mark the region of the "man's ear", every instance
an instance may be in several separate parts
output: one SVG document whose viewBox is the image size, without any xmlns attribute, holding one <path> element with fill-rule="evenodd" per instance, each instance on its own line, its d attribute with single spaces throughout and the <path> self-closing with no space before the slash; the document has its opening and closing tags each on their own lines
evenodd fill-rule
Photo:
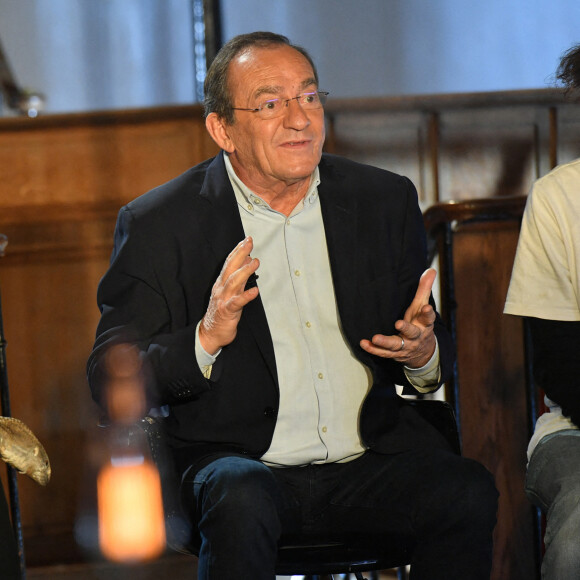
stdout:
<svg viewBox="0 0 580 580">
<path fill-rule="evenodd" d="M 228 153 L 233 153 L 235 149 L 232 141 L 229 136 L 228 127 L 223 119 L 215 113 L 210 113 L 206 118 L 206 128 L 212 138 L 220 148 Z"/>
</svg>

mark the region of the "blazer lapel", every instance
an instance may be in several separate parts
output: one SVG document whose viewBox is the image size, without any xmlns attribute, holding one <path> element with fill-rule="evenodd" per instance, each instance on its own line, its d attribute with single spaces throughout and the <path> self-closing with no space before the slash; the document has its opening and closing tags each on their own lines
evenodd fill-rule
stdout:
<svg viewBox="0 0 580 580">
<path fill-rule="evenodd" d="M 347 191 L 343 184 L 344 180 L 328 158 L 323 158 L 320 167 L 320 177 L 321 181 L 318 189 L 320 197 L 322 214 L 336 299 L 342 325 L 348 336 L 353 336 L 356 331 L 356 314 L 354 306 L 356 305 L 357 246 L 356 225 L 357 218 L 356 197 L 352 191 Z"/>
<path fill-rule="evenodd" d="M 227 174 L 223 160 L 223 153 L 220 153 L 209 165 L 206 176 L 200 191 L 200 197 L 207 203 L 200 203 L 199 224 L 203 231 L 207 242 L 213 249 L 217 260 L 223 263 L 226 257 L 245 236 L 233 190 Z"/>
</svg>

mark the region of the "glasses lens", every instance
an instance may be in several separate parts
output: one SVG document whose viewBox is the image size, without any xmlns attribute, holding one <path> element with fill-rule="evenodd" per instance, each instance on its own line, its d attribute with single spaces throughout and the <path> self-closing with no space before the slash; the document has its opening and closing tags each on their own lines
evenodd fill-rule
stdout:
<svg viewBox="0 0 580 580">
<path fill-rule="evenodd" d="M 258 114 L 263 118 L 272 118 L 283 114 L 285 108 L 292 99 L 281 99 L 278 98 L 265 101 L 261 103 L 258 110 Z M 308 92 L 300 95 L 295 98 L 303 109 L 308 110 L 320 109 L 326 102 L 327 93 L 323 92 Z"/>
<path fill-rule="evenodd" d="M 319 96 L 317 92 L 311 92 L 307 93 L 304 93 L 297 98 L 301 106 L 306 109 L 312 109 L 320 107 L 320 101 Z"/>
<path fill-rule="evenodd" d="M 275 99 L 270 99 L 261 103 L 259 106 L 258 114 L 263 118 L 271 118 L 281 114 L 283 111 L 283 101 L 277 98 Z"/>
</svg>

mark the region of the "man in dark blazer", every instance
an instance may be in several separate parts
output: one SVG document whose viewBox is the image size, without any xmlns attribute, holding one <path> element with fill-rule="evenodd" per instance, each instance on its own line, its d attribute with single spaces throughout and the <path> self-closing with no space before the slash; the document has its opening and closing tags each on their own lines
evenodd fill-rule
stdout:
<svg viewBox="0 0 580 580">
<path fill-rule="evenodd" d="M 147 390 L 151 403 L 169 410 L 164 422 L 181 481 L 183 505 L 198 525 L 202 541 L 198 570 L 199 579 L 273 578 L 277 539 L 284 533 L 325 533 L 335 531 L 408 534 L 415 546 L 412 568 L 414 579 L 489 578 L 497 496 L 491 477 L 478 463 L 454 455 L 438 432 L 397 396 L 395 383 L 411 394 L 435 391 L 450 375 L 454 355 L 450 338 L 436 313 L 430 292 L 436 272 L 426 269 L 425 235 L 414 185 L 404 177 L 323 153 L 325 92 L 319 91 L 316 69 L 307 53 L 280 35 L 255 33 L 234 38 L 219 52 L 206 77 L 206 127 L 223 152 L 125 206 L 119 214 L 110 269 L 99 285 L 98 300 L 102 315 L 87 372 L 95 400 L 102 403 L 107 382 L 105 356 L 111 346 L 121 342 L 137 345 L 148 377 Z"/>
</svg>

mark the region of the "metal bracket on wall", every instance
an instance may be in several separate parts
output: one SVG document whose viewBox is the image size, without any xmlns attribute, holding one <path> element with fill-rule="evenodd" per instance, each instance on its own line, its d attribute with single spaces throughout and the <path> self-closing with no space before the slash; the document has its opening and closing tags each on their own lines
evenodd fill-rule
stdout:
<svg viewBox="0 0 580 580">
<path fill-rule="evenodd" d="M 45 99 L 43 95 L 37 92 L 23 89 L 17 82 L 10 66 L 4 50 L 0 41 L 0 94 L 2 98 L 0 101 L 0 113 L 2 108 L 1 104 L 20 115 L 31 117 L 36 117 L 44 108 Z"/>
</svg>

